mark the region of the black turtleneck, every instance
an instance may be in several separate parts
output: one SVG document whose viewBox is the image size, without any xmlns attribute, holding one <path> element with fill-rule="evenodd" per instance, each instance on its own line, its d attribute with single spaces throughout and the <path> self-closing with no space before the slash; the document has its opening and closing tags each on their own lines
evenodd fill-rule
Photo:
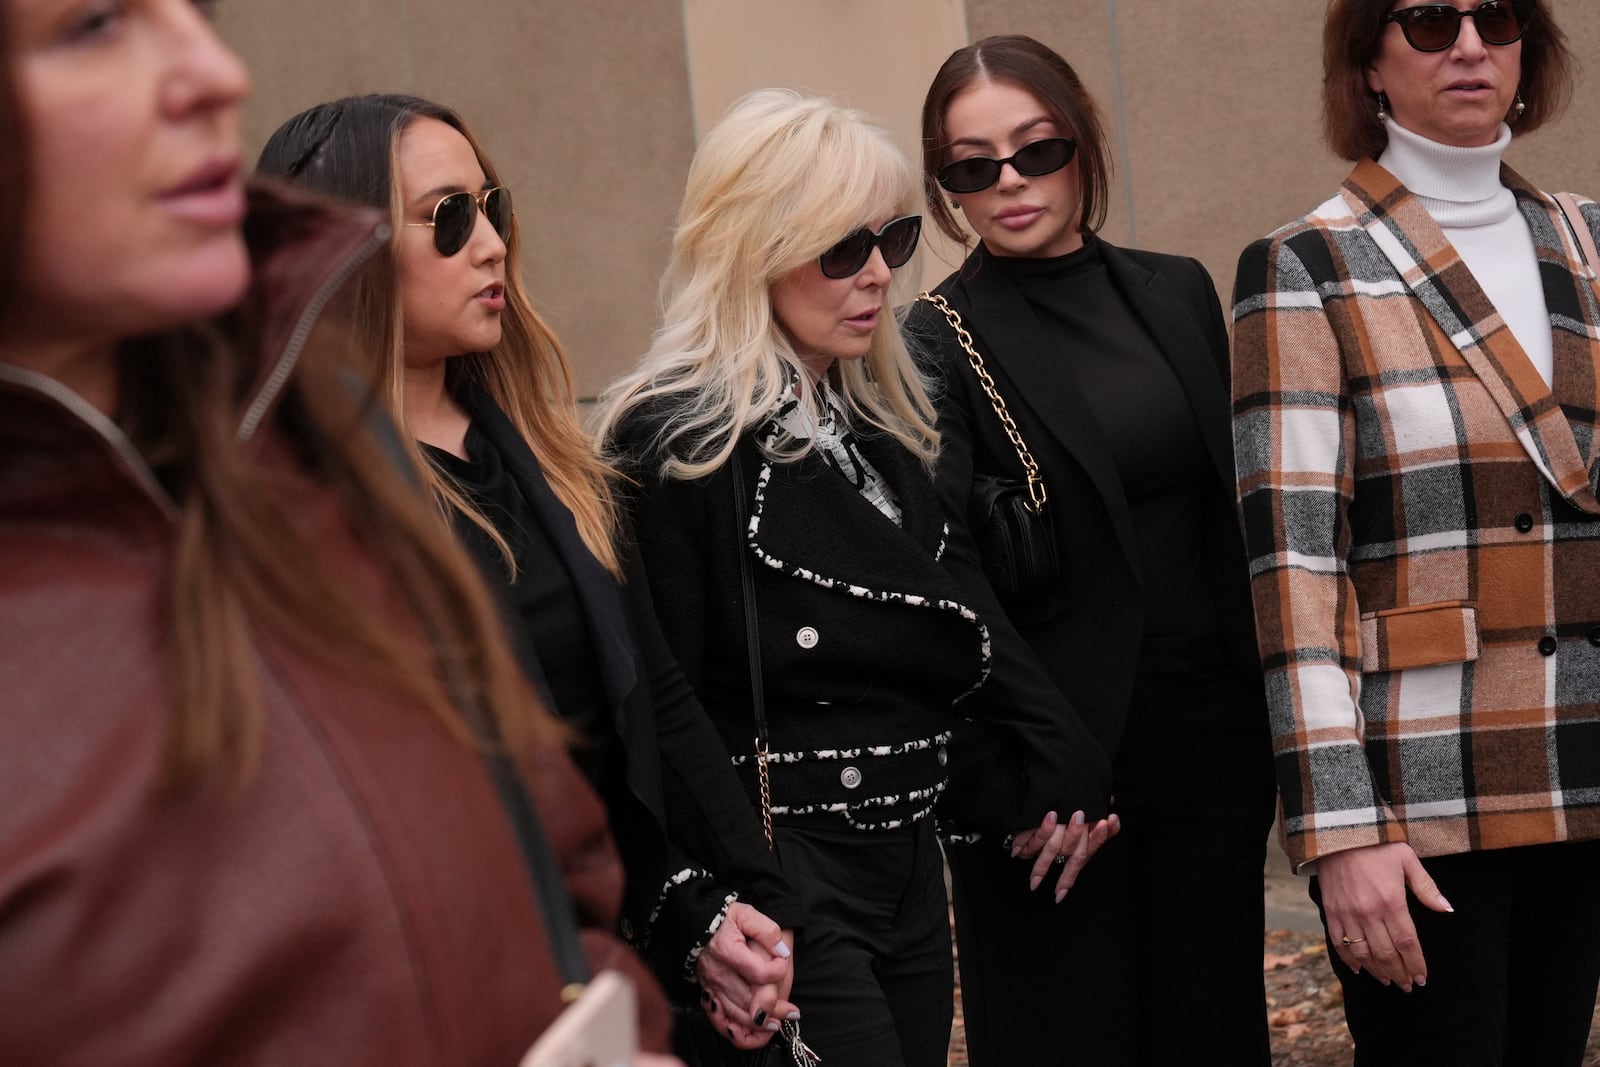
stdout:
<svg viewBox="0 0 1600 1067">
<path fill-rule="evenodd" d="M 1081 250 L 1046 259 L 993 257 L 1038 316 L 1044 332 L 1054 343 L 1050 352 L 1040 354 L 1060 366 L 1064 385 L 1077 389 L 1093 413 L 1118 472 L 1130 510 L 1145 594 L 1145 633 L 1147 637 L 1213 637 L 1218 624 L 1204 553 L 1208 532 L 1207 514 L 1216 497 L 1216 476 L 1182 385 L 1158 346 L 1107 270 L 1100 242 L 1091 236 Z"/>
</svg>

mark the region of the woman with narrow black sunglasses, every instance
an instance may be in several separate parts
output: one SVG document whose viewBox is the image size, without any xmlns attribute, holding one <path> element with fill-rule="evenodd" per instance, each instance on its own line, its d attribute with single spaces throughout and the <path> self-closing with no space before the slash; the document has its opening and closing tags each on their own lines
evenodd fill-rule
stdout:
<svg viewBox="0 0 1600 1067">
<path fill-rule="evenodd" d="M 368 95 L 323 104 L 287 121 L 269 140 L 259 166 L 263 172 L 399 213 L 392 242 L 354 281 L 355 334 L 400 425 L 416 439 L 428 486 L 491 584 L 504 594 L 505 624 L 522 669 L 572 731 L 573 757 L 605 804 L 628 878 L 620 931 L 654 968 L 664 987 L 712 1010 L 720 1033 L 743 1049 L 762 1048 L 796 1007 L 787 998 L 789 958 L 799 911 L 732 771 L 727 752 L 682 676 L 660 631 L 636 551 L 610 487 L 612 474 L 579 424 L 565 353 L 522 289 L 517 253 L 519 233 L 508 192 L 461 118 L 445 107 L 405 95 Z"/>
<path fill-rule="evenodd" d="M 1269 1054 L 1260 953 L 1264 922 L 1262 874 L 1274 795 L 1267 724 L 1233 499 L 1224 323 L 1212 281 L 1194 259 L 1115 247 L 1096 234 L 1107 210 L 1107 143 L 1096 107 L 1069 64 L 1037 40 L 1011 35 L 984 39 L 953 54 L 934 78 L 923 107 L 924 177 L 930 212 L 945 234 L 969 242 L 956 211 L 979 240 L 963 265 L 935 290 L 958 317 L 986 371 L 981 376 L 943 309 L 919 303 L 904 328 L 940 376 L 941 488 L 953 527 L 982 516 L 983 491 L 996 478 L 1025 479 L 1018 438 L 1038 468 L 1059 572 L 1018 589 L 1002 580 L 1007 559 L 956 536 L 948 556 L 992 631 L 1011 690 L 1057 719 L 1075 740 L 1060 833 L 1103 845 L 1079 872 L 1072 866 L 1047 896 L 1022 887 L 1038 841 L 1008 838 L 1004 821 L 977 824 L 981 839 L 949 849 L 969 1053 L 974 1067 L 1063 1062 L 1155 1066 L 1194 1060 L 1265 1067 Z M 1031 756 L 980 730 L 957 750 L 959 776 L 984 782 L 992 796 L 980 811 L 1007 811 Z M 1172 946 L 1199 943 L 1204 996 L 1170 997 Z M 1012 426 L 994 410 L 990 388 L 1005 404 Z"/>
<path fill-rule="evenodd" d="M 1600 973 L 1600 763 L 1594 757 L 1600 574 L 1600 291 L 1582 241 L 1600 236 L 1600 206 L 1549 197 L 1504 164 L 1506 147 L 1557 115 L 1571 91 L 1572 58 L 1546 0 L 1433 1 L 1335 0 L 1324 27 L 1324 117 L 1329 146 L 1356 165 L 1333 198 L 1244 251 L 1237 274 L 1233 364 L 1239 490 L 1276 743 L 1287 855 L 1312 878 L 1359 1063 L 1577 1066 L 1583 1059 Z"/>
</svg>

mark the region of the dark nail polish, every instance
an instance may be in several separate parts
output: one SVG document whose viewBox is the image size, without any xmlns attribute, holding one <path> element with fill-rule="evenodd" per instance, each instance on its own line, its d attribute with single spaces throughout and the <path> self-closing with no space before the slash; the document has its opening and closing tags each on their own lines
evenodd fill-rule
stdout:
<svg viewBox="0 0 1600 1067">
<path fill-rule="evenodd" d="M 754 1022 L 757 1027 L 762 1026 L 765 1022 L 768 1014 L 763 1010 L 759 1010 L 754 1017 Z"/>
</svg>

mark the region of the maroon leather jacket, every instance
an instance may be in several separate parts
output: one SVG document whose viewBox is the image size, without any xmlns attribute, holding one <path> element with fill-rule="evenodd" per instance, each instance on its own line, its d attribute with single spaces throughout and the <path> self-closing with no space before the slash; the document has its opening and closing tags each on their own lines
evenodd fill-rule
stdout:
<svg viewBox="0 0 1600 1067">
<path fill-rule="evenodd" d="M 483 762 L 427 715 L 363 686 L 267 635 L 258 641 L 265 685 L 261 766 L 241 792 L 221 780 L 172 798 L 152 791 L 167 729 L 161 596 L 174 541 L 176 507 L 119 429 L 57 384 L 0 362 L 0 1064 L 253 1064 L 512 1065 L 560 1011 L 559 979 L 517 842 Z M 311 203 L 255 194 L 251 209 L 258 283 L 241 319 L 269 353 L 240 419 L 268 456 L 275 455 L 272 404 L 325 298 L 387 235 L 375 214 L 333 214 Z M 591 964 L 621 968 L 639 983 L 646 1048 L 666 1044 L 666 1007 L 648 974 L 612 935 L 623 879 L 597 802 L 558 746 L 522 754 L 527 781 L 583 920 Z M 339 500 L 283 460 L 286 515 L 315 531 L 333 567 L 366 596 L 399 600 L 349 533 Z"/>
</svg>

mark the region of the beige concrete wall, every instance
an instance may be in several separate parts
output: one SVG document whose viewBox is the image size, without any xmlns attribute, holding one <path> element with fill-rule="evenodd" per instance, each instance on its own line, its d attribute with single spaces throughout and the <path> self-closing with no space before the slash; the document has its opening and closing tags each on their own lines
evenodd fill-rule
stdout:
<svg viewBox="0 0 1600 1067">
<path fill-rule="evenodd" d="M 996 32 L 1028 32 L 1058 50 L 1084 77 L 1117 137 L 1112 208 L 1104 234 L 1114 241 L 1197 256 L 1207 265 L 1227 301 L 1238 254 L 1249 241 L 1305 212 L 1333 193 L 1349 167 L 1323 147 L 1320 131 L 1321 29 L 1324 0 L 1278 0 L 1267 4 L 1220 0 L 967 0 L 972 39 Z M 1515 144 L 1509 158 L 1527 177 L 1547 188 L 1571 188 L 1600 196 L 1600 64 L 1599 58 L 1579 83 L 1575 107 L 1559 124 Z M 1589 0 L 1553 0 L 1554 11 L 1579 55 L 1600 56 L 1600 4 Z"/>
<path fill-rule="evenodd" d="M 655 315 L 655 288 L 694 139 L 744 90 L 778 84 L 831 96 L 868 111 L 914 154 L 922 94 L 942 58 L 965 41 L 996 32 L 1029 32 L 1067 56 L 1099 99 L 1116 140 L 1111 209 L 1105 233 L 1113 241 L 1196 255 L 1210 268 L 1226 301 L 1237 254 L 1247 242 L 1324 200 L 1348 169 L 1321 146 L 1318 118 L 1322 0 L 639 0 L 481 0 L 465 9 L 455 0 L 234 0 L 218 9 L 221 29 L 250 62 L 258 84 L 246 114 L 252 150 L 281 119 L 315 102 L 353 92 L 393 88 L 419 92 L 458 107 L 483 139 L 517 197 L 532 293 L 575 355 L 581 392 L 591 395 L 630 364 L 646 346 Z M 1558 125 L 1514 145 L 1511 162 L 1541 185 L 1600 195 L 1600 64 L 1598 57 L 1578 83 L 1577 106 Z M 1578 54 L 1600 57 L 1600 2 L 1551 0 Z M 924 263 L 932 280 L 950 268 L 935 251 Z"/>
<path fill-rule="evenodd" d="M 915 161 L 920 153 L 920 107 L 928 81 L 943 59 L 967 42 L 964 0 L 860 0 L 846 5 L 838 0 L 684 0 L 684 10 L 696 129 L 706 131 L 736 98 L 752 89 L 779 86 L 824 96 L 864 111 L 891 133 L 903 151 Z M 943 255 L 924 256 L 926 280 L 936 283 L 960 257 L 956 251 L 945 250 Z M 944 249 L 948 245 L 930 227 L 924 231 L 927 248 Z"/>
<path fill-rule="evenodd" d="M 247 151 L 253 154 L 282 120 L 312 104 L 352 93 L 388 90 L 414 92 L 457 108 L 484 144 L 514 196 L 524 238 L 523 263 L 532 297 L 570 348 L 582 393 L 593 394 L 643 352 L 654 324 L 656 281 L 664 265 L 674 213 L 694 141 L 680 0 L 438 0 L 239 0 L 219 7 L 219 29 L 250 63 L 257 89 L 246 109 Z"/>
</svg>

